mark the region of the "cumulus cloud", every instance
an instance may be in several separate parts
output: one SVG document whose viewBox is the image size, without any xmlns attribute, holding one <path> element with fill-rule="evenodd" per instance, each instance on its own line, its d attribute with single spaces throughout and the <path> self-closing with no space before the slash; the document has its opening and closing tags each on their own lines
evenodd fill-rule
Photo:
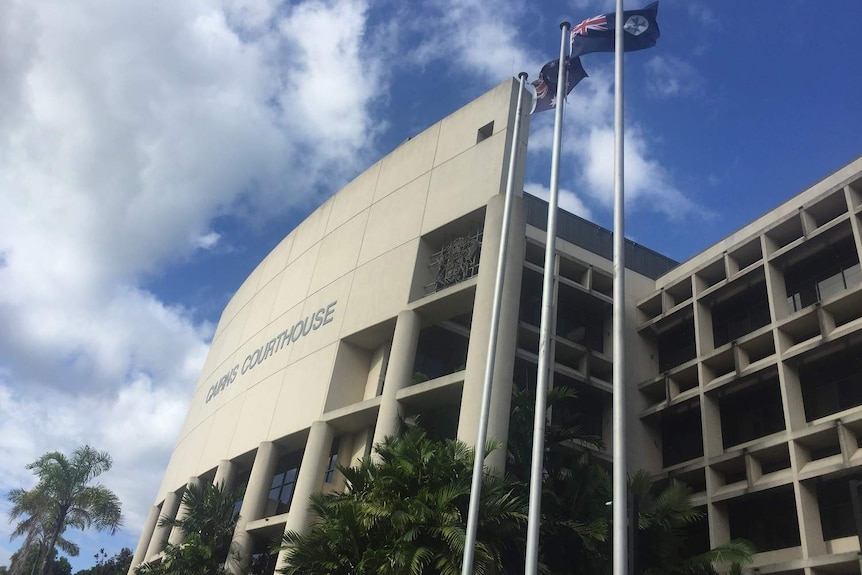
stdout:
<svg viewBox="0 0 862 575">
<path fill-rule="evenodd" d="M 690 64 L 679 58 L 672 56 L 654 56 L 645 63 L 649 78 L 647 88 L 650 94 L 656 97 L 670 97 L 688 95 L 695 95 L 701 93 L 705 82 L 703 76 Z"/>
<path fill-rule="evenodd" d="M 514 76 L 522 70 L 537 70 L 542 63 L 540 56 L 529 51 L 520 39 L 519 23 L 527 12 L 527 7 L 521 2 L 506 2 L 490 3 L 479 0 L 451 0 L 447 1 L 427 2 L 425 8 L 432 23 L 424 19 L 415 19 L 408 24 L 408 28 L 434 26 L 435 34 L 424 37 L 409 54 L 409 58 L 420 65 L 436 60 L 444 60 L 455 66 L 495 81 Z"/>
<path fill-rule="evenodd" d="M 213 228 L 214 218 L 232 215 L 252 221 L 274 217 L 298 206 L 306 210 L 375 157 L 374 144 L 381 125 L 371 116 L 380 87 L 381 54 L 363 43 L 369 4 L 363 0 L 312 0 L 293 4 L 264 0 L 189 1 L 156 5 L 139 0 L 120 3 L 10 0 L 0 4 L 0 195 L 0 411 L 0 493 L 33 482 L 24 466 L 48 450 L 70 451 L 84 442 L 113 453 L 116 465 L 105 481 L 124 500 L 132 547 L 183 419 L 186 402 L 203 363 L 213 325 L 195 320 L 195 311 L 169 304 L 141 287 L 144 276 L 203 251 L 231 241 Z M 0 547 L 0 564 L 4 563 L 10 547 Z"/>
<path fill-rule="evenodd" d="M 614 154 L 613 105 L 613 71 L 611 67 L 591 65 L 589 71 L 590 77 L 582 81 L 567 99 L 562 147 L 563 160 L 561 172 L 562 182 L 576 182 L 580 198 L 591 200 L 605 209 L 611 209 L 613 205 Z M 626 119 L 625 146 L 625 185 L 626 203 L 630 208 L 656 212 L 674 220 L 690 215 L 709 216 L 706 212 L 682 191 L 675 183 L 673 176 L 650 151 L 657 143 L 631 114 Z M 541 114 L 534 117 L 530 139 L 530 150 L 533 155 L 546 154 L 551 151 L 553 131 L 553 114 Z"/>
</svg>

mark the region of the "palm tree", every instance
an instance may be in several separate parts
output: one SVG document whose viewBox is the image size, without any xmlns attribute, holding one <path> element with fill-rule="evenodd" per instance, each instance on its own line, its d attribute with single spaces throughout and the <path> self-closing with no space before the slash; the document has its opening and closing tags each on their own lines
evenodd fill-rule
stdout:
<svg viewBox="0 0 862 575">
<path fill-rule="evenodd" d="M 600 573 L 609 555 L 609 537 L 610 512 L 604 503 L 611 498 L 610 478 L 604 468 L 592 461 L 585 447 L 603 448 L 600 438 L 584 433 L 576 421 L 567 425 L 560 424 L 563 418 L 547 421 L 545 429 L 545 449 L 543 467 L 541 518 L 539 545 L 539 568 L 544 573 Z M 527 493 L 531 475 L 535 389 L 514 387 L 513 392 L 507 458 L 507 469 L 518 481 L 523 494 Z M 558 386 L 548 391 L 547 405 L 550 410 L 562 409 L 576 400 L 576 392 L 567 386 Z M 523 569 L 523 555 L 509 558 L 513 570 L 518 566 Z"/>
<path fill-rule="evenodd" d="M 742 565 L 751 563 L 755 548 L 748 540 L 736 539 L 701 553 L 692 553 L 687 540 L 690 527 L 706 518 L 702 512 L 692 507 L 690 497 L 691 489 L 682 483 L 675 483 L 659 488 L 645 471 L 640 470 L 629 480 L 629 488 L 638 505 L 638 534 L 639 540 L 637 561 L 644 575 L 714 575 L 714 564 L 729 564 L 736 573 Z"/>
<path fill-rule="evenodd" d="M 345 493 L 316 494 L 311 501 L 311 509 L 319 520 L 307 534 L 287 533 L 283 548 L 288 550 L 288 566 L 281 572 L 290 575 L 422 575 L 459 573 L 463 556 L 474 451 L 460 441 L 432 441 L 421 429 L 411 428 L 398 438 L 387 438 L 375 448 L 379 460 L 366 458 L 353 468 L 340 468 L 347 481 Z M 501 574 L 503 549 L 519 537 L 525 518 L 525 501 L 515 494 L 511 479 L 486 473 L 483 483 L 474 574 Z"/>
<path fill-rule="evenodd" d="M 94 526 L 99 530 L 110 530 L 112 535 L 122 523 L 121 505 L 116 495 L 103 485 L 90 485 L 91 481 L 111 468 L 112 462 L 110 455 L 85 445 L 75 450 L 70 459 L 60 452 L 48 452 L 28 466 L 39 479 L 37 485 L 29 491 L 19 489 L 11 491 L 8 496 L 13 505 L 10 515 L 13 520 L 24 515 L 28 516 L 19 523 L 12 535 L 27 535 L 26 545 L 38 541 L 40 545 L 40 557 L 37 574 L 44 575 L 47 560 L 58 546 L 66 553 L 75 556 L 78 552 L 78 547 L 62 537 L 68 526 L 83 530 Z"/>
<path fill-rule="evenodd" d="M 233 533 L 239 518 L 234 512 L 234 506 L 240 495 L 236 490 L 227 489 L 222 485 L 203 484 L 188 486 L 181 500 L 186 513 L 179 519 L 163 518 L 159 521 L 160 526 L 179 527 L 186 537 L 183 543 L 176 545 L 168 544 L 164 551 L 164 556 L 159 562 L 145 563 L 136 569 L 138 573 L 152 575 L 212 575 L 224 572 L 223 565 L 230 552 Z"/>
</svg>

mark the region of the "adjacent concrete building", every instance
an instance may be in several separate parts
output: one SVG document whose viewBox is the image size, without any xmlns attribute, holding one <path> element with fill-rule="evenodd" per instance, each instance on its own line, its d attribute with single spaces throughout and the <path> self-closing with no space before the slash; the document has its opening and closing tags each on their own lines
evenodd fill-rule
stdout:
<svg viewBox="0 0 862 575">
<path fill-rule="evenodd" d="M 343 488 L 335 463 L 348 464 L 369 453 L 372 445 L 396 429 L 399 416 L 420 415 L 424 426 L 438 436 L 475 441 L 510 149 L 520 148 L 516 190 L 523 186 L 527 115 L 520 142 L 512 139 L 518 84 L 508 81 L 398 147 L 333 196 L 287 236 L 248 277 L 224 310 L 185 422 L 134 557 L 133 565 L 158 557 L 167 542 L 180 542 L 182 534 L 157 526 L 158 516 L 183 514 L 180 503 L 186 484 L 204 481 L 246 486 L 234 542 L 247 555 L 256 555 L 261 572 L 273 572 L 277 558 L 266 559 L 267 544 L 286 529 L 304 530 L 310 521 L 304 502 L 313 491 Z M 683 481 L 694 489 L 696 504 L 708 511 L 698 543 L 703 547 L 746 536 L 761 549 L 755 564 L 762 573 L 859 573 L 848 480 L 862 477 L 862 296 L 859 254 L 862 249 L 862 158 L 682 264 L 633 243 L 627 244 L 627 334 L 631 468 L 646 468 L 662 481 Z M 553 417 L 574 418 L 610 446 L 612 265 L 610 231 L 561 211 L 555 264 L 556 310 L 552 384 L 576 388 L 578 404 Z M 512 386 L 535 385 L 547 203 L 519 193 L 510 238 L 489 436 L 505 441 Z M 502 468 L 502 449 L 488 463 Z M 612 452 L 593 454 L 609 462 Z"/>
</svg>

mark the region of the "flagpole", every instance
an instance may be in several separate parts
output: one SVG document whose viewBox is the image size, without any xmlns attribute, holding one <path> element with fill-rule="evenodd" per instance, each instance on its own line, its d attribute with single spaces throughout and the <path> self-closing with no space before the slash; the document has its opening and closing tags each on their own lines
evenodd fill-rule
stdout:
<svg viewBox="0 0 862 575">
<path fill-rule="evenodd" d="M 544 436 L 547 413 L 547 389 L 549 380 L 552 333 L 554 318 L 553 290 L 554 280 L 556 228 L 559 184 L 559 170 L 563 115 L 567 83 L 566 47 L 569 40 L 570 22 L 562 22 L 561 27 L 561 38 L 557 85 L 555 100 L 555 118 L 549 201 L 544 269 L 538 367 L 532 451 L 526 557 L 525 562 L 525 575 L 536 575 L 538 562 L 539 531 L 541 522 L 541 501 L 543 472 Z"/>
<path fill-rule="evenodd" d="M 615 20 L 615 83 L 614 106 L 615 110 L 614 131 L 614 189 L 613 270 L 614 274 L 613 297 L 613 491 L 613 575 L 626 575 L 628 568 L 628 513 L 626 447 L 625 356 L 624 352 L 625 326 L 625 247 L 624 214 L 624 120 L 623 91 L 624 17 L 623 0 L 617 0 Z"/>
<path fill-rule="evenodd" d="M 518 95 L 509 160 L 502 226 L 492 307 L 492 313 L 484 378 L 482 400 L 475 450 L 462 570 L 462 575 L 471 575 L 473 567 L 484 466 L 484 452 L 487 436 L 491 397 L 491 393 L 502 302 L 502 294 L 507 258 L 508 243 L 518 155 L 523 102 L 527 73 L 522 72 L 518 75 L 519 81 Z"/>
</svg>

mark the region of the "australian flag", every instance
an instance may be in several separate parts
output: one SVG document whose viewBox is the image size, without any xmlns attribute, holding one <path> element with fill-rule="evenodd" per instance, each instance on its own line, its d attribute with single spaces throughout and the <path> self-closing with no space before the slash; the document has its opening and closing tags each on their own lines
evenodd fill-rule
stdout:
<svg viewBox="0 0 862 575">
<path fill-rule="evenodd" d="M 532 82 L 536 92 L 536 98 L 534 104 L 533 113 L 552 109 L 556 107 L 558 72 L 559 74 L 559 59 L 555 59 L 543 66 L 538 79 Z M 587 75 L 578 57 L 566 58 L 567 70 L 567 83 L 566 96 Z"/>
<path fill-rule="evenodd" d="M 571 56 L 575 57 L 584 54 L 594 52 L 613 52 L 615 48 L 615 32 L 616 14 L 613 12 L 586 19 L 578 25 L 573 27 L 571 33 Z M 625 32 L 624 37 L 624 51 L 634 51 L 649 48 L 655 45 L 660 33 L 656 20 L 658 7 L 658 2 L 654 2 L 642 9 L 624 11 L 623 18 Z"/>
</svg>

